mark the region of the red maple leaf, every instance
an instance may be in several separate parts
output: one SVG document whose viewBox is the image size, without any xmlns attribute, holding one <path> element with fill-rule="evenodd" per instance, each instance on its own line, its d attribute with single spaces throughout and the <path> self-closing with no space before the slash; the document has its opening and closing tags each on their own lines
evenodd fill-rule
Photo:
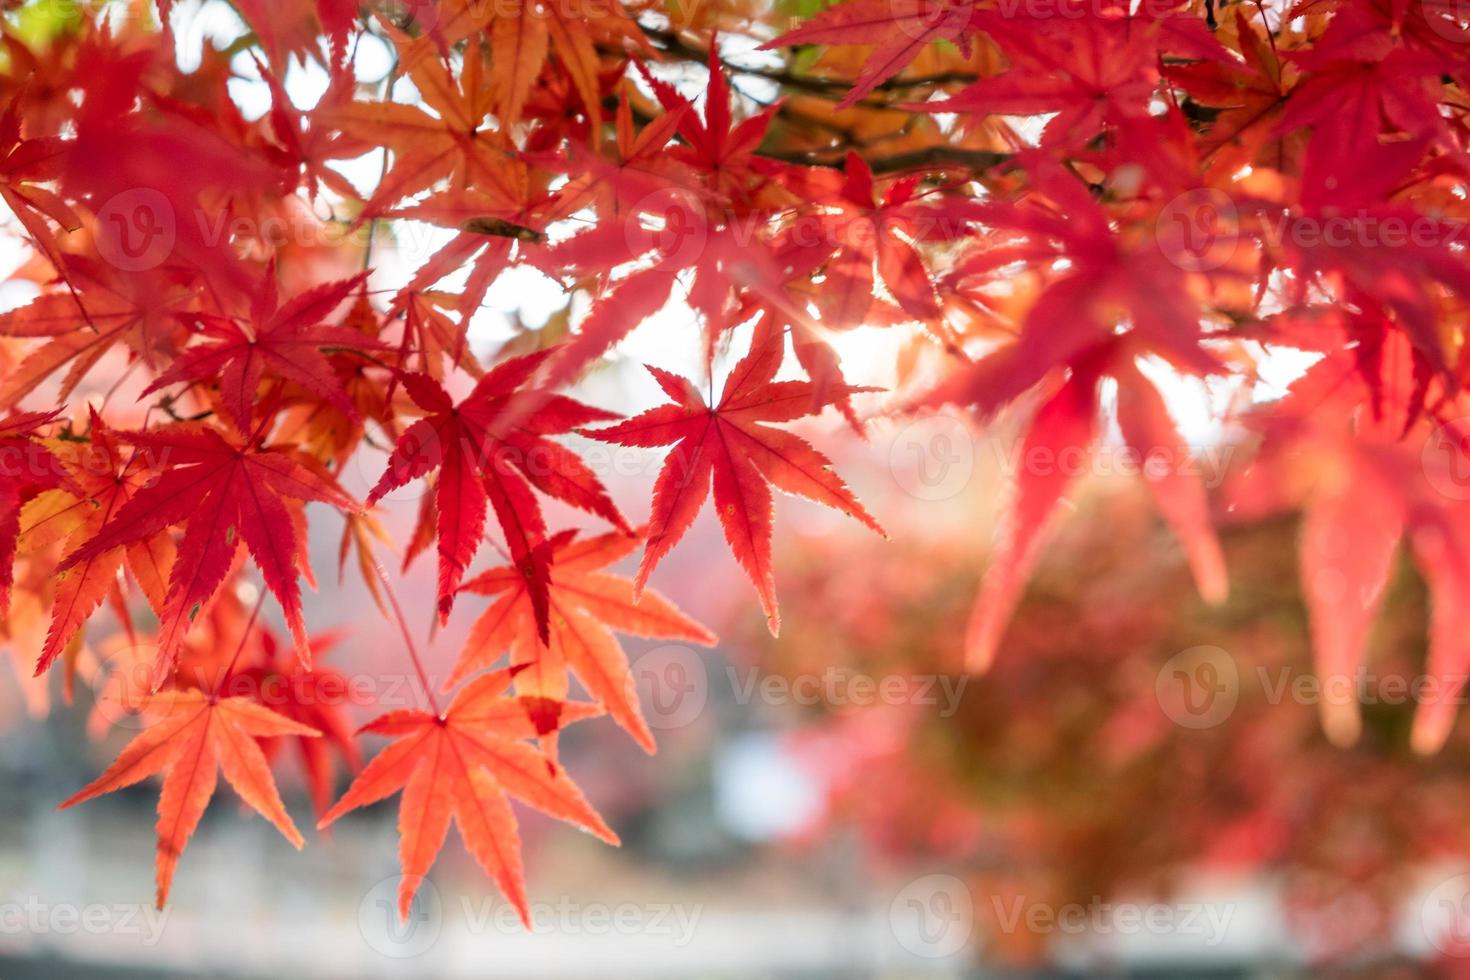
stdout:
<svg viewBox="0 0 1470 980">
<path fill-rule="evenodd" d="M 1126 16 L 1122 11 L 1102 12 L 1085 3 L 1062 0 L 1062 16 L 1022 6 L 1012 13 L 1003 7 L 979 16 L 980 26 L 1003 45 L 1011 67 L 1005 73 L 979 80 L 952 98 L 913 105 L 914 110 L 1030 116 L 1052 114 L 1043 131 L 1041 145 L 1069 151 L 1081 150 L 1100 133 L 1148 116 L 1158 81 L 1158 65 L 1164 53 L 1227 61 L 1229 57 L 1196 16 L 1165 13 L 1155 18 L 1147 7 L 1137 16 Z"/>
<path fill-rule="evenodd" d="M 940 41 L 954 41 L 968 55 L 970 30 L 979 17 L 973 3 L 962 0 L 851 0 L 831 7 L 808 19 L 799 27 L 765 44 L 764 48 L 811 44 L 846 45 L 870 45 L 874 48 L 859 71 L 850 90 L 839 104 L 839 109 L 851 106 L 889 79 L 900 73 L 927 45 Z"/>
<path fill-rule="evenodd" d="M 1270 141 L 1290 92 L 1283 78 L 1283 62 L 1274 45 L 1274 39 L 1255 30 L 1241 7 L 1236 9 L 1235 23 L 1244 64 L 1221 59 L 1163 66 L 1162 75 L 1179 85 L 1203 105 L 1220 108 L 1200 145 L 1201 157 L 1213 168 L 1229 174 L 1254 161 Z M 1285 168 L 1285 143 L 1275 140 L 1276 154 L 1270 161 L 1279 169 Z"/>
<path fill-rule="evenodd" d="M 464 400 L 456 404 L 439 384 L 427 375 L 405 374 L 400 378 L 411 399 L 429 415 L 407 428 L 393 449 L 387 468 L 369 495 L 370 504 L 409 481 L 437 472 L 434 495 L 439 553 L 438 606 L 441 622 L 446 621 L 460 582 L 481 541 L 488 506 L 494 509 L 513 561 L 527 573 L 540 636 L 548 638 L 548 579 L 545 523 L 532 488 L 603 518 L 627 532 L 628 526 L 596 475 L 579 457 L 546 437 L 617 416 L 525 384 L 556 349 L 551 348 L 502 362 L 483 376 Z"/>
<path fill-rule="evenodd" d="M 750 233 L 762 227 L 774 204 L 790 200 L 779 179 L 786 167 L 756 155 L 774 117 L 776 106 L 737 122 L 734 118 L 730 88 L 716 48 L 712 43 L 708 56 L 709 78 L 702 114 L 670 85 L 642 71 L 665 113 L 676 117 L 675 129 L 683 142 L 667 146 L 668 161 L 681 165 L 693 183 L 668 183 L 597 226 L 556 245 L 546 259 L 548 266 L 582 275 L 611 273 L 616 267 L 637 262 L 637 267 L 607 287 L 543 376 L 548 387 L 564 384 L 668 302 L 686 269 L 691 271 L 686 300 L 705 322 L 706 360 L 712 359 L 717 340 L 734 321 L 743 294 L 752 291 L 774 306 L 790 306 L 773 240 Z M 649 126 L 654 135 L 642 150 L 649 153 L 669 136 L 667 121 Z"/>
<path fill-rule="evenodd" d="M 412 80 L 427 108 L 386 101 L 359 101 L 325 107 L 313 117 L 319 124 L 336 127 L 349 138 L 393 150 L 393 162 L 366 202 L 362 217 L 378 216 L 396 203 L 448 179 L 455 190 L 472 185 L 514 199 L 516 161 L 504 130 L 483 124 L 499 95 L 486 83 L 484 61 L 479 58 L 466 58 L 462 72 L 457 76 L 440 55 L 438 43 L 431 37 L 412 39 L 390 25 L 385 27 L 398 52 L 401 70 Z"/>
<path fill-rule="evenodd" d="M 144 395 L 182 381 L 218 381 L 221 407 L 241 432 L 250 431 L 262 381 L 267 375 L 295 383 L 334 405 L 354 420 L 359 417 L 322 349 L 366 350 L 384 346 L 353 329 L 322 323 L 363 281 L 367 274 L 316 286 L 280 305 L 277 293 L 275 264 L 267 269 L 253 300 L 249 328 L 232 318 L 202 313 L 188 317 L 202 330 L 203 341 L 190 346 L 145 390 Z"/>
<path fill-rule="evenodd" d="M 517 122 L 551 52 L 571 78 L 583 108 L 596 127 L 601 118 L 598 48 L 648 46 L 646 40 L 621 5 L 601 3 L 594 0 L 571 0 L 558 4 L 542 4 L 529 0 L 511 0 L 491 7 L 491 15 L 483 28 L 489 40 L 492 67 L 487 87 L 498 94 L 495 110 L 508 126 Z M 469 3 L 470 10 L 480 9 Z"/>
<path fill-rule="evenodd" d="M 23 138 L 21 107 L 25 95 L 21 93 L 12 97 L 0 117 L 0 197 L 10 208 L 27 232 L 47 256 L 54 259 L 61 253 L 47 219 L 70 231 L 76 231 L 82 224 L 74 209 L 57 194 L 43 185 L 55 180 L 61 174 L 65 157 L 73 145 L 57 137 Z"/>
<path fill-rule="evenodd" d="M 817 218 L 825 233 L 817 239 L 838 246 L 826 267 L 826 278 L 816 298 L 824 322 L 840 328 L 865 324 L 876 301 L 874 267 L 888 292 L 908 315 L 924 322 L 937 317 L 941 309 L 927 270 L 913 241 L 928 243 L 951 241 L 968 232 L 968 227 L 936 200 L 927 201 L 919 191 L 920 177 L 910 176 L 890 184 L 879 194 L 869 165 L 852 151 L 846 156 L 845 177 L 839 193 L 829 202 L 840 210 Z"/>
<path fill-rule="evenodd" d="M 41 548 L 47 541 L 64 538 L 70 552 L 89 542 L 130 499 L 155 478 L 150 459 L 144 453 L 124 451 L 96 411 L 91 412 L 88 441 L 66 441 L 55 448 L 78 489 L 74 494 L 58 489 L 55 505 L 42 507 L 39 513 L 27 512 L 25 534 L 30 548 Z M 146 538 L 101 552 L 56 575 L 56 593 L 52 603 L 51 624 L 34 672 L 39 676 L 49 668 L 118 581 L 118 574 L 125 561 L 156 610 L 163 609 L 164 587 L 174 556 L 173 542 L 162 529 Z"/>
<path fill-rule="evenodd" d="M 304 564 L 304 548 L 292 510 L 294 501 L 320 501 L 349 512 L 359 508 L 322 470 L 303 465 L 288 452 L 229 441 L 215 429 L 186 422 L 143 432 L 117 432 L 118 440 L 150 454 L 169 468 L 125 502 L 91 539 L 71 553 L 58 567 L 63 571 L 115 548 L 147 539 L 166 527 L 185 524 L 161 619 L 154 684 L 168 676 L 190 624 L 219 588 L 243 543 L 263 575 L 265 584 L 279 599 L 298 652 L 305 658 L 308 648 L 297 577 Z"/>
<path fill-rule="evenodd" d="M 1291 506 L 1303 509 L 1299 562 L 1317 673 L 1324 687 L 1320 707 L 1324 732 L 1338 745 L 1354 743 L 1361 729 L 1357 679 L 1401 544 L 1406 546 L 1429 588 L 1428 683 L 1417 697 L 1411 745 L 1422 754 L 1436 753 L 1450 733 L 1470 665 L 1470 561 L 1470 526 L 1462 500 L 1470 442 L 1463 398 L 1447 399 L 1438 379 L 1426 383 L 1404 334 L 1385 328 L 1377 338 L 1362 341 L 1373 353 L 1340 349 L 1315 364 L 1271 413 L 1252 420 L 1265 436 L 1262 451 L 1228 488 L 1229 507 L 1237 519 L 1257 518 Z M 1438 417 L 1423 415 L 1427 386 Z M 1364 378 L 1365 362 L 1375 376 Z"/>
<path fill-rule="evenodd" d="M 1097 433 L 1102 380 L 1109 376 L 1118 384 L 1117 418 L 1124 440 L 1163 515 L 1183 544 L 1200 593 L 1209 602 L 1223 602 L 1228 588 L 1224 559 L 1210 519 L 1203 486 L 1186 464 L 1190 456 L 1156 387 L 1136 368 L 1136 352 L 1125 339 L 1097 346 L 1072 362 L 1069 373 L 1053 382 L 1030 424 L 1017 456 L 1015 496 L 975 604 L 965 638 L 966 661 L 971 670 L 985 670 L 993 660 L 1003 632 L 1040 551 L 1044 530 L 1066 491 L 1079 474 L 1074 461 L 1090 458 Z"/>
<path fill-rule="evenodd" d="M 13 405 L 69 364 L 56 393 L 64 401 L 110 350 L 120 343 L 151 368 L 174 349 L 176 335 L 182 332 L 178 317 L 189 309 L 194 289 L 171 278 L 127 275 L 103 262 L 83 256 L 67 254 L 60 257 L 67 289 L 42 293 L 30 303 L 0 315 L 0 335 L 24 339 L 43 338 L 47 341 L 29 352 L 19 365 L 0 382 L 0 406 Z"/>
<path fill-rule="evenodd" d="M 773 506 L 770 485 L 849 514 L 882 535 L 883 531 L 832 469 L 831 461 L 797 436 L 769 425 L 801 418 L 852 393 L 871 389 L 829 386 L 820 396 L 811 382 L 774 382 L 784 354 L 785 335 L 763 318 L 752 339 L 750 351 L 731 371 L 718 404 L 709 407 L 690 381 L 649 365 L 648 369 L 672 401 L 606 429 L 586 431 L 589 436 L 619 445 L 648 447 L 674 445 L 656 481 L 647 543 L 634 583 L 634 596 L 641 594 L 651 571 L 689 528 L 713 485 L 715 507 L 732 552 L 755 586 L 773 636 L 780 630 L 771 557 Z"/>
</svg>

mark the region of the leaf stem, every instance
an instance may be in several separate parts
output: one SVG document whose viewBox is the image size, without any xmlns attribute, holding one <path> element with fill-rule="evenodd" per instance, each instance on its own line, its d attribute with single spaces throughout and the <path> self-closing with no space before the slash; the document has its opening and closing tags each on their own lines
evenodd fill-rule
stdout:
<svg viewBox="0 0 1470 980">
<path fill-rule="evenodd" d="M 241 634 L 239 642 L 232 656 L 214 689 L 213 696 L 217 698 L 221 695 L 243 652 L 260 613 L 263 607 L 267 593 L 266 588 L 261 588 L 253 609 Z"/>
<path fill-rule="evenodd" d="M 369 550 L 367 557 L 384 589 L 419 680 L 424 689 L 430 708 L 435 715 L 442 717 L 442 711 L 438 703 L 418 649 L 409 629 L 396 593 L 381 565 L 373 554 Z"/>
</svg>

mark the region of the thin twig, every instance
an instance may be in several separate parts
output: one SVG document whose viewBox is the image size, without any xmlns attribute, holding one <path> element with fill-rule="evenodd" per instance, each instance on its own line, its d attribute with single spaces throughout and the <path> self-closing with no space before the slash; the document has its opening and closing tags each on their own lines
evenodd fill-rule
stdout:
<svg viewBox="0 0 1470 980">
<path fill-rule="evenodd" d="M 216 698 L 220 697 L 242 654 L 264 604 L 266 596 L 266 590 L 262 588 L 233 655 L 214 690 L 213 694 Z"/>
<path fill-rule="evenodd" d="M 442 717 L 442 712 L 439 706 L 416 644 L 413 639 L 394 589 L 377 558 L 368 551 L 367 557 L 385 591 L 419 680 L 424 689 L 430 708 L 435 715 Z"/>
</svg>

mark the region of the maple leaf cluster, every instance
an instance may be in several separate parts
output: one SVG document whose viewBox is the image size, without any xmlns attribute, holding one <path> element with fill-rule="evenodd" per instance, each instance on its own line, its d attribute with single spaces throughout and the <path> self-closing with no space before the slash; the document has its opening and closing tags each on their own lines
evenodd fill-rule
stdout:
<svg viewBox="0 0 1470 980">
<path fill-rule="evenodd" d="M 707 501 L 776 634 L 773 486 L 881 529 L 818 447 L 783 426 L 827 410 L 861 434 L 872 417 L 961 405 L 980 427 L 1002 413 L 1026 419 L 1021 459 L 1085 457 L 1111 441 L 1131 451 L 1206 600 L 1222 600 L 1229 586 L 1209 499 L 1158 385 L 1181 377 L 1228 396 L 1219 417 L 1258 434 L 1259 464 L 1228 507 L 1304 506 L 1302 568 L 1321 672 L 1342 677 L 1357 669 L 1394 549 L 1407 542 L 1434 587 L 1431 672 L 1452 689 L 1470 661 L 1465 396 L 1467 109 L 1470 33 L 1450 5 L 1331 0 L 1245 5 L 1097 0 L 846 0 L 800 22 L 750 0 L 705 7 L 583 0 L 234 3 L 235 42 L 190 46 L 171 26 L 200 5 L 128 1 L 48 17 L 40 4 L 7 5 L 0 27 L 0 186 L 34 297 L 0 316 L 0 609 L 6 642 L 35 675 L 60 670 L 68 690 L 89 661 L 86 624 L 100 619 L 150 649 L 121 699 L 153 723 L 75 803 L 160 773 L 159 902 L 221 771 L 243 799 L 299 844 L 271 777 L 280 739 L 298 739 L 322 822 L 402 790 L 405 881 L 428 871 L 451 823 L 524 917 L 528 913 L 510 796 L 613 840 L 556 760 L 558 729 L 601 712 L 653 751 L 615 632 L 712 644 L 715 637 L 647 586 Z M 362 730 L 392 739 L 332 806 L 337 755 L 357 769 L 359 749 L 339 713 L 304 695 L 268 704 L 240 682 L 284 677 L 292 693 L 334 681 L 315 661 L 299 585 L 315 585 L 307 532 L 330 514 L 426 691 L 424 709 L 389 711 Z M 387 537 L 372 508 L 410 484 L 425 490 L 404 562 L 435 552 L 439 625 L 467 594 L 492 598 L 452 671 L 453 698 L 443 710 L 376 549 Z M 1074 471 L 1024 463 L 964 641 L 971 668 L 990 664 Z M 698 353 L 689 377 L 649 366 L 667 401 L 625 419 L 566 392 L 637 329 L 668 331 Z M 558 285 L 576 311 L 482 359 L 470 329 L 491 291 L 530 271 Z M 635 448 L 669 447 L 646 517 L 627 518 L 572 435 Z M 860 329 L 900 338 L 892 393 L 852 383 L 845 337 Z M 1413 744 L 1432 752 L 1453 724 L 1452 696 L 1421 710 Z M 439 244 L 397 279 L 382 254 L 426 226 Z M 1278 398 L 1259 394 L 1283 350 L 1311 361 Z M 387 449 L 365 501 L 344 489 L 342 474 Z M 1358 729 L 1355 703 L 1326 705 L 1328 733 L 1347 742 Z M 632 580 L 602 569 L 642 548 Z M 286 625 L 279 638 L 257 620 L 269 600 Z M 368 78 L 369 49 L 392 66 Z M 555 523 L 568 507 L 589 526 Z"/>
</svg>

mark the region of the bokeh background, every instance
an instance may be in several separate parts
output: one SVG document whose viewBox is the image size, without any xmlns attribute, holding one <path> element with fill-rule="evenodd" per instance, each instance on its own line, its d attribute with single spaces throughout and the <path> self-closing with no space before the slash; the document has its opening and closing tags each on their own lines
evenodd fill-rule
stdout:
<svg viewBox="0 0 1470 980">
<path fill-rule="evenodd" d="M 0 637 L 0 978 L 284 977 L 1470 977 L 1470 730 L 1462 719 L 1442 752 L 1422 759 L 1408 749 L 1428 613 L 1422 584 L 1407 563 L 1396 573 L 1367 656 L 1363 737 L 1348 749 L 1322 737 L 1295 556 L 1298 519 L 1289 492 L 1266 503 L 1232 496 L 1233 478 L 1250 462 L 1250 440 L 1206 421 L 1222 392 L 1178 390 L 1170 400 L 1215 500 L 1234 589 L 1227 605 L 1208 609 L 1195 596 L 1182 556 L 1134 477 L 1101 456 L 1087 464 L 990 673 L 959 673 L 961 636 L 1016 461 L 1009 420 L 983 432 L 956 415 L 905 423 L 884 418 L 881 394 L 861 407 L 878 414 L 861 440 L 831 417 L 815 422 L 821 444 L 892 536 L 887 542 L 826 509 L 781 500 L 776 535 L 783 636 L 773 640 L 708 511 L 652 582 L 723 638 L 715 650 L 626 641 L 659 753 L 648 757 L 606 718 L 572 727 L 561 742 L 564 765 L 625 842 L 619 850 L 522 811 L 534 928 L 525 931 L 452 835 L 406 925 L 390 914 L 397 873 L 396 806 L 390 801 L 349 816 L 298 854 L 222 789 L 180 864 L 168 910 L 152 909 L 155 785 L 146 784 L 58 814 L 54 807 L 99 773 L 135 730 L 128 715 L 94 709 L 120 649 L 103 621 L 88 634 L 93 669 L 69 703 L 57 680 L 29 680 L 32 636 Z M 395 707 L 422 703 L 401 644 L 352 569 L 336 578 L 340 524 L 314 514 L 312 551 L 322 590 L 306 604 L 312 630 L 342 632 L 326 662 Z M 642 361 L 689 373 L 700 340 L 687 311 L 672 308 L 630 338 L 576 393 L 599 407 L 636 412 L 658 400 Z M 482 357 L 555 339 L 574 313 L 556 286 L 532 273 L 502 278 L 472 326 Z M 849 379 L 890 388 L 912 359 L 893 332 L 859 329 L 839 339 Z M 375 245 L 376 289 L 393 289 L 446 234 L 407 223 Z M 242 29 L 225 4 L 205 3 L 175 22 L 182 64 Z M 659 456 L 626 452 L 601 464 L 626 514 L 644 515 Z M 410 621 L 428 635 L 433 603 L 432 562 L 419 562 L 398 579 Z M 470 596 L 426 651 L 435 680 L 445 677 L 477 609 Z M 412 486 L 387 499 L 381 513 L 390 538 L 407 539 L 420 491 Z M 288 754 L 280 782 L 298 825 L 314 825 L 304 782 Z M 249 116 L 269 99 L 245 57 L 232 90 Z M 350 248 L 287 244 L 319 253 L 323 280 L 361 265 Z M 286 79 L 294 101 L 308 106 L 326 85 L 324 73 L 305 68 Z M 365 453 L 343 482 L 360 497 L 382 469 L 383 456 Z M 365 41 L 355 54 L 361 78 L 383 73 L 387 55 Z M 19 275 L 0 283 L 0 307 L 22 304 L 36 287 Z M 380 172 L 380 155 L 347 167 L 361 187 Z M 1261 366 L 1262 385 L 1300 368 L 1279 358 Z M 0 266 L 15 270 L 21 251 L 0 246 Z M 586 521 L 558 510 L 554 527 Z M 363 721 L 375 704 L 348 706 Z"/>
<path fill-rule="evenodd" d="M 626 642 L 660 752 L 649 758 L 606 718 L 574 726 L 563 738 L 563 762 L 625 841 L 621 850 L 523 812 L 535 928 L 527 933 L 452 836 L 406 926 L 390 915 L 397 872 L 395 805 L 388 802 L 354 815 L 297 853 L 223 791 L 182 860 L 167 913 L 151 910 L 154 785 L 144 785 L 60 814 L 53 807 L 97 773 L 132 732 L 126 716 L 95 716 L 84 684 L 72 704 L 7 670 L 0 688 L 0 978 L 26 977 L 695 976 L 819 977 L 998 976 L 1461 976 L 1470 890 L 1470 774 L 1464 723 L 1441 754 L 1421 759 L 1408 749 L 1412 680 L 1424 671 L 1424 590 L 1407 564 L 1396 576 L 1368 658 L 1364 736 L 1354 748 L 1335 748 L 1322 736 L 1294 555 L 1295 513 L 1221 512 L 1234 596 L 1219 609 L 1198 602 L 1180 555 L 1136 480 L 1100 471 L 1085 477 L 1055 532 L 994 669 L 975 678 L 957 672 L 960 639 L 1006 484 L 1009 437 L 945 415 L 911 425 L 877 421 L 865 440 L 824 432 L 866 503 L 889 524 L 890 541 L 797 501 L 778 506 L 779 587 L 786 626 L 775 641 L 707 515 L 656 578 L 656 585 L 723 637 L 718 649 Z M 399 642 L 353 574 L 335 582 L 336 529 L 314 528 L 322 592 L 307 608 L 312 628 L 345 631 L 327 662 L 389 699 L 418 697 Z M 411 622 L 429 624 L 433 570 L 416 566 L 401 581 Z M 458 613 L 427 650 L 431 673 L 444 676 L 474 610 Z M 582 395 L 604 404 L 627 400 L 634 364 L 596 374 Z M 636 514 L 658 461 L 624 466 L 620 503 Z M 281 777 L 288 802 L 303 828 L 314 822 L 293 760 Z M 411 489 L 384 509 L 390 532 L 405 534 L 416 504 Z M 1247 450 L 1215 453 L 1222 500 Z"/>
</svg>

